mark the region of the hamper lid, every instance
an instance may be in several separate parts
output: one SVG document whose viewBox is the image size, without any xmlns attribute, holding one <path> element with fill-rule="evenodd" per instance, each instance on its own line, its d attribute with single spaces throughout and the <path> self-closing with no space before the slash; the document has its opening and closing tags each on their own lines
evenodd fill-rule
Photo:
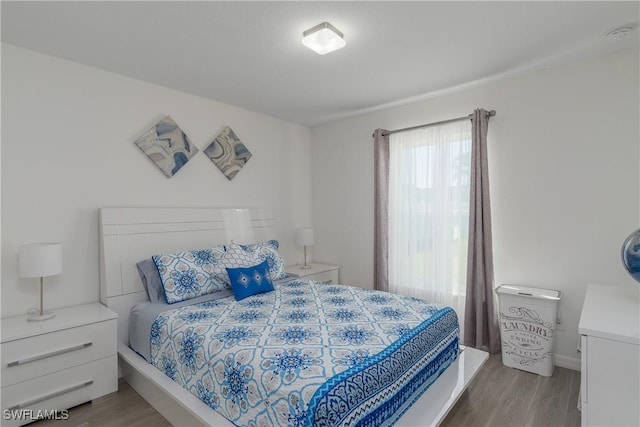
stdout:
<svg viewBox="0 0 640 427">
<path fill-rule="evenodd" d="M 512 295 L 516 296 L 536 298 L 540 299 L 553 300 L 557 301 L 561 299 L 561 292 L 554 290 L 526 287 L 511 285 L 501 285 L 496 289 L 496 293 L 504 295 Z"/>
</svg>

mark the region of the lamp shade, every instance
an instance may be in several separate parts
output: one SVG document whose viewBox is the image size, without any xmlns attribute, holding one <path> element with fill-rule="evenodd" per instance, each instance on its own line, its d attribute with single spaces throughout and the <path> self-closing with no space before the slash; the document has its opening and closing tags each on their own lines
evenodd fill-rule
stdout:
<svg viewBox="0 0 640 427">
<path fill-rule="evenodd" d="M 62 244 L 58 243 L 39 243 L 35 244 L 29 244 L 20 246 L 19 253 L 19 271 L 20 277 L 26 278 L 52 276 L 63 272 L 62 251 Z"/>
<path fill-rule="evenodd" d="M 313 245 L 314 241 L 314 233 L 312 228 L 297 228 L 296 231 L 296 243 L 300 246 L 304 246 Z"/>
</svg>

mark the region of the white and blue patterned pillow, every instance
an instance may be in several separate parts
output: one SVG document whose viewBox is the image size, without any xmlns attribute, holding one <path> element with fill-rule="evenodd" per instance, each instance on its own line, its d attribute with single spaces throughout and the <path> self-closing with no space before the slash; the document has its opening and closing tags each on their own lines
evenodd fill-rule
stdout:
<svg viewBox="0 0 640 427">
<path fill-rule="evenodd" d="M 231 244 L 225 247 L 226 251 L 219 264 L 214 268 L 214 272 L 217 278 L 230 286 L 230 282 L 227 270 L 227 268 L 249 267 L 258 264 L 262 261 L 252 252 L 245 250 L 238 244 L 232 241 Z"/>
<path fill-rule="evenodd" d="M 238 301 L 253 295 L 274 291 L 273 283 L 270 277 L 268 263 L 266 260 L 257 265 L 248 267 L 228 268 L 226 269 L 228 273 L 235 298 Z"/>
<path fill-rule="evenodd" d="M 230 288 L 227 284 L 216 276 L 216 267 L 220 265 L 225 255 L 224 246 L 207 249 L 179 252 L 172 254 L 155 255 L 152 258 L 158 270 L 167 303 L 171 304 Z"/>
<path fill-rule="evenodd" d="M 278 240 L 270 240 L 268 241 L 252 245 L 238 245 L 243 249 L 251 253 L 261 262 L 267 260 L 269 267 L 269 272 L 273 280 L 283 279 L 288 276 L 285 270 L 285 264 L 283 258 L 278 254 L 279 244 Z"/>
</svg>

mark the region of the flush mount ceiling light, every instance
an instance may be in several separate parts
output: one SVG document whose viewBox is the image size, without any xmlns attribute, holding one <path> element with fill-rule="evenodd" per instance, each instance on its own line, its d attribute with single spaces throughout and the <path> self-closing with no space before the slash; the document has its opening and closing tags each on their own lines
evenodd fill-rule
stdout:
<svg viewBox="0 0 640 427">
<path fill-rule="evenodd" d="M 340 49 L 346 45 L 343 34 L 326 21 L 316 26 L 303 32 L 303 38 L 302 43 L 307 47 L 319 54 L 324 55 L 333 51 Z"/>
</svg>

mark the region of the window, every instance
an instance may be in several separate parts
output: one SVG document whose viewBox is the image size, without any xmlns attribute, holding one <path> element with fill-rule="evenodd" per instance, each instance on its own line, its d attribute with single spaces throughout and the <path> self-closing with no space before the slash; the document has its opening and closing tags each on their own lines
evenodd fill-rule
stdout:
<svg viewBox="0 0 640 427">
<path fill-rule="evenodd" d="M 466 120 L 416 130 L 391 134 L 389 146 L 389 204 L 388 208 L 389 262 L 389 290 L 395 293 L 423 298 L 427 300 L 452 306 L 458 314 L 462 326 L 465 301 L 469 212 L 471 145 L 471 122 Z"/>
</svg>

